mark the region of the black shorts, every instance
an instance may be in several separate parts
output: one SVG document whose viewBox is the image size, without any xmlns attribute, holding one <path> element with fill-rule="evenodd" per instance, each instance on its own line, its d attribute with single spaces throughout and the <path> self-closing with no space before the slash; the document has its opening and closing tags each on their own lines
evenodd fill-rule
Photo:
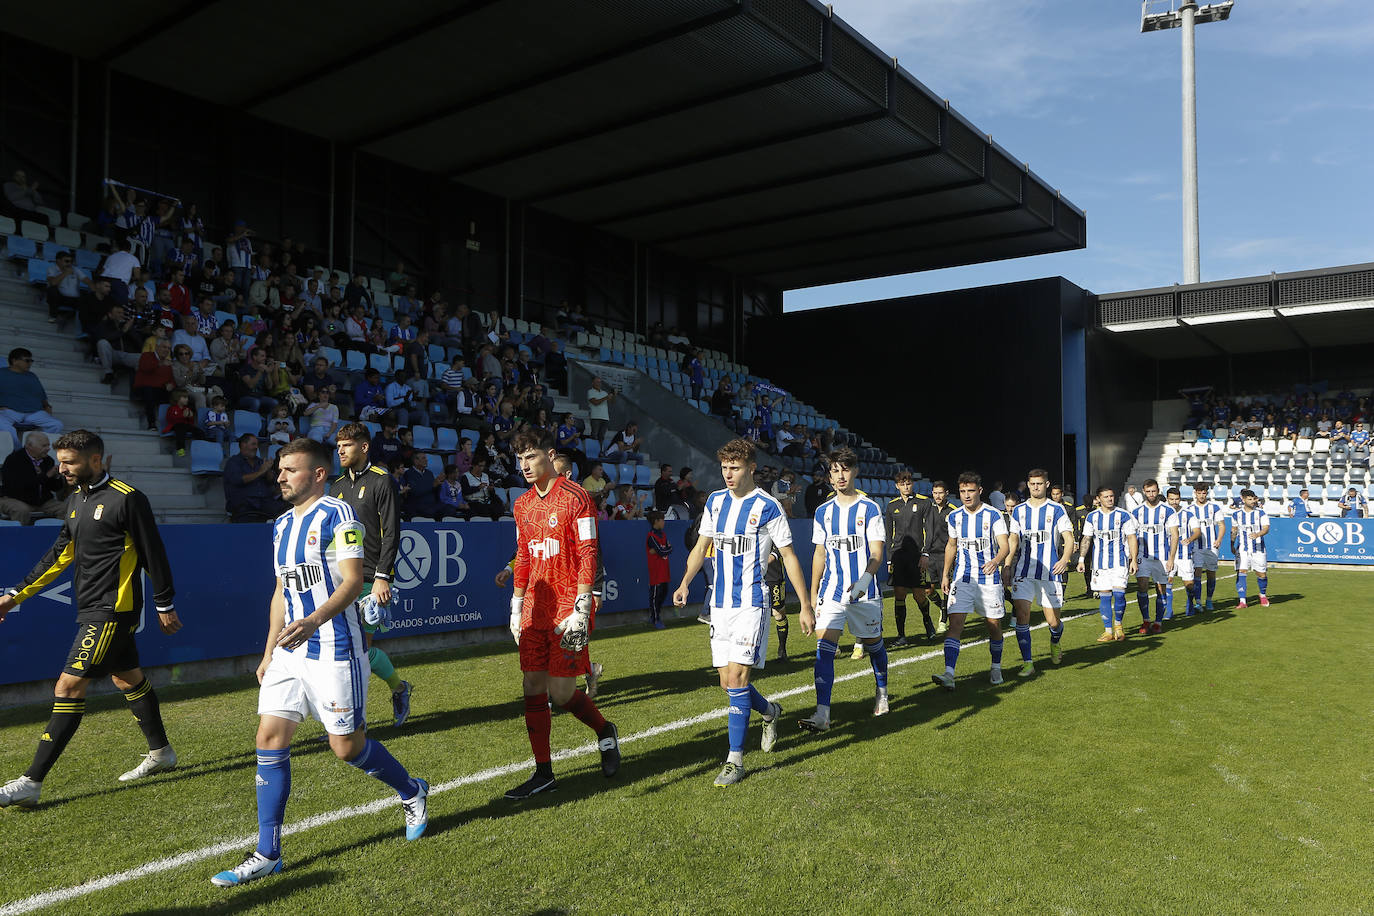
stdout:
<svg viewBox="0 0 1374 916">
<path fill-rule="evenodd" d="M 140 667 L 134 632 L 138 626 L 138 614 L 120 614 L 111 619 L 78 618 L 78 628 L 63 672 L 85 678 L 98 678 L 114 672 L 128 671 Z"/>
<path fill-rule="evenodd" d="M 770 606 L 771 610 L 785 613 L 786 583 L 777 583 L 769 586 L 769 590 Z"/>
<path fill-rule="evenodd" d="M 895 588 L 911 589 L 928 587 L 928 580 L 923 569 L 919 552 L 911 548 L 895 550 L 891 555 L 892 563 L 891 583 Z"/>
</svg>

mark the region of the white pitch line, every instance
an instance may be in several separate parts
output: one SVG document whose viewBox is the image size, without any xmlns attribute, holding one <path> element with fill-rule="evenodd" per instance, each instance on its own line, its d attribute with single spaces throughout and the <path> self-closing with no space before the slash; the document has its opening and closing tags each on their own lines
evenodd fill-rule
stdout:
<svg viewBox="0 0 1374 916">
<path fill-rule="evenodd" d="M 245 836 L 167 857 L 151 861 L 127 870 L 102 876 L 82 884 L 43 892 L 0 906 L 0 916 L 15 916 L 69 901 L 137 879 L 158 874 L 255 845 L 257 836 Z M 400 802 L 395 796 L 312 816 L 282 827 L 283 837 L 355 817 L 377 813 Z M 533 766 L 533 758 L 486 769 L 433 786 L 431 795 L 525 771 Z M 701 724 L 726 716 L 726 709 L 717 708 L 698 715 L 668 722 L 620 739 L 621 745 Z M 596 744 L 590 743 L 579 747 L 562 750 L 552 754 L 552 761 L 566 760 L 597 752 Z M 889 669 L 941 657 L 943 648 L 917 655 L 905 657 L 889 662 Z M 814 683 L 804 685 L 769 695 L 771 699 L 782 699 L 814 691 Z M 868 668 L 835 677 L 836 684 L 873 675 Z M 1097 614 L 1093 611 L 1060 618 L 1066 622 Z M 962 644 L 964 649 L 988 643 L 987 638 Z M 1046 623 L 1033 625 L 1032 630 L 1045 629 Z"/>
</svg>

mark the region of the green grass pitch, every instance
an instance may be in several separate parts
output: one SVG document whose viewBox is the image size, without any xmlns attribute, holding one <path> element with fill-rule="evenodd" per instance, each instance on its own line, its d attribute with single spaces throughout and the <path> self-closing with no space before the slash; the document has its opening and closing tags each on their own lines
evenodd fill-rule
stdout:
<svg viewBox="0 0 1374 916">
<path fill-rule="evenodd" d="M 1374 908 L 1374 758 L 1371 754 L 1370 571 L 1272 570 L 1272 607 L 1235 610 L 1233 579 L 1221 579 L 1215 613 L 1173 623 L 1162 636 L 1140 637 L 1134 595 L 1128 596 L 1128 640 L 1101 647 L 1095 601 L 1070 601 L 1063 665 L 1049 665 L 1047 631 L 1034 631 L 1038 676 L 1021 680 L 1015 641 L 1007 634 L 1004 685 L 991 687 L 981 625 L 970 626 L 952 695 L 929 683 L 941 666 L 938 641 L 891 652 L 891 714 L 874 720 L 868 662 L 839 658 L 836 676 L 866 672 L 836 685 L 830 733 L 808 736 L 795 723 L 811 711 L 811 640 L 792 627 L 790 664 L 771 661 L 756 683 L 769 696 L 791 690 L 776 752 L 758 752 L 758 718 L 752 720 L 747 780 L 730 790 L 711 787 L 726 750 L 723 695 L 709 666 L 705 627 L 684 618 L 662 632 L 636 626 L 604 630 L 593 639 L 593 656 L 607 667 L 599 704 L 625 740 L 622 773 L 607 781 L 591 752 L 556 761 L 560 791 L 516 805 L 500 797 L 524 778 L 528 753 L 513 645 L 401 657 L 397 666 L 416 686 L 412 719 L 404 728 L 373 731 L 412 772 L 445 789 L 431 797 L 429 833 L 406 844 L 399 806 L 386 802 L 286 836 L 283 874 L 236 890 L 211 887 L 209 875 L 238 863 L 256 832 L 253 780 L 256 684 L 226 681 L 160 690 L 167 725 L 182 762 L 176 771 L 127 786 L 115 780 L 143 751 L 141 735 L 119 697 L 96 700 L 34 810 L 0 810 L 0 914 L 34 911 L 33 895 L 58 892 L 39 913 L 627 913 L 1358 913 Z M 335 759 L 307 722 L 295 746 L 287 826 L 388 798 L 389 790 Z M 49 711 L 30 707 L 0 711 L 0 779 L 23 772 Z M 569 715 L 553 719 L 554 752 L 586 746 L 592 735 Z M 386 688 L 372 679 L 370 721 L 390 720 Z M 105 875 L 109 885 L 74 897 L 64 893 Z"/>
</svg>

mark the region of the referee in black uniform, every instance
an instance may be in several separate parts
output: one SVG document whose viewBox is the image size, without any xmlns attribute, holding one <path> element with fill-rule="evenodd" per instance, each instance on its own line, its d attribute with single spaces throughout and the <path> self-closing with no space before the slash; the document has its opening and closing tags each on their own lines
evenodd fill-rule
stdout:
<svg viewBox="0 0 1374 916">
<path fill-rule="evenodd" d="M 931 592 L 934 593 L 942 579 L 945 550 L 948 542 L 948 516 L 958 506 L 948 500 L 948 488 L 942 480 L 935 480 L 932 485 L 931 503 L 926 514 L 925 535 L 921 545 L 922 567 L 931 583 Z M 936 634 L 944 634 L 948 628 L 947 596 L 934 599 L 941 608 L 940 620 L 935 630 Z"/>
<path fill-rule="evenodd" d="M 926 639 L 935 635 L 927 592 L 931 584 L 921 564 L 921 544 L 925 534 L 926 518 L 931 510 L 931 502 L 926 496 L 913 493 L 913 477 L 909 471 L 900 471 L 894 479 L 900 495 L 890 500 L 886 509 L 886 524 L 888 539 L 888 567 L 894 591 L 894 604 L 897 638 L 889 647 L 895 648 L 909 645 L 906 636 L 906 594 L 911 591 L 923 618 Z"/>
<path fill-rule="evenodd" d="M 55 685 L 52 716 L 41 737 L 32 764 L 24 775 L 0 787 L 0 807 L 12 805 L 30 807 L 38 803 L 42 782 L 78 728 L 84 713 L 85 697 L 93 680 L 108 675 L 125 696 L 150 748 L 140 765 L 118 777 L 125 782 L 173 768 L 178 760 L 165 731 L 156 694 L 140 669 L 135 637 L 143 613 L 142 570 L 151 580 L 161 630 L 170 635 L 182 627 L 173 606 L 174 589 L 170 566 L 146 496 L 103 471 L 103 441 L 94 433 L 77 429 L 58 438 L 55 447 L 59 471 L 74 490 L 68 499 L 62 528 L 53 547 L 19 585 L 0 598 L 0 622 L 9 611 L 53 582 L 69 566 L 74 566 L 74 589 L 78 628 L 68 659 Z"/>
<path fill-rule="evenodd" d="M 365 530 L 364 547 L 364 582 L 362 596 L 370 595 L 381 606 L 389 605 L 392 597 L 391 587 L 400 540 L 400 512 L 394 481 L 385 469 L 370 462 L 370 432 L 363 423 L 353 422 L 340 427 L 336 436 L 338 455 L 343 473 L 329 488 L 331 495 L 349 504 Z M 373 643 L 374 634 L 382 627 L 364 622 L 363 626 L 371 672 L 386 681 L 391 691 L 394 727 L 400 727 L 409 717 L 412 685 L 401 678 L 387 654 Z"/>
</svg>

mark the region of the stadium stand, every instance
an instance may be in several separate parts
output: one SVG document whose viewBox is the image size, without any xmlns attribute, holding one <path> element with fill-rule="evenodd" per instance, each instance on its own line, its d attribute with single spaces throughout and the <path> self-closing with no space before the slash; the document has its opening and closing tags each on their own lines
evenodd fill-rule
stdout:
<svg viewBox="0 0 1374 916">
<path fill-rule="evenodd" d="M 1212 486 L 1214 499 L 1231 504 L 1246 487 L 1255 491 L 1271 514 L 1285 515 L 1302 490 L 1309 490 L 1306 509 L 1311 515 L 1333 517 L 1348 511 L 1342 504 L 1351 488 L 1367 499 L 1374 497 L 1370 474 L 1370 399 L 1374 391 L 1368 384 L 1347 383 L 1336 389 L 1326 382 L 1295 384 L 1287 389 L 1224 396 L 1207 388 L 1183 389 L 1184 399 L 1156 404 L 1156 427 L 1148 434 L 1129 480 L 1137 485 L 1151 476 L 1171 486 L 1187 487 L 1202 481 Z"/>
</svg>

